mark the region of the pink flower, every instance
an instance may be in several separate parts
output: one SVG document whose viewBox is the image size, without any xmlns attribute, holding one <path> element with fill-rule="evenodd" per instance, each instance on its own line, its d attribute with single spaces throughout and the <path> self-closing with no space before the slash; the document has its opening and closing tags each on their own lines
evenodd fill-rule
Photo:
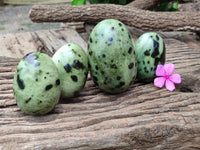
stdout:
<svg viewBox="0 0 200 150">
<path fill-rule="evenodd" d="M 174 64 L 170 63 L 164 65 L 158 65 L 156 71 L 156 76 L 160 76 L 154 79 L 154 85 L 160 88 L 162 88 L 164 85 L 165 84 L 166 89 L 170 91 L 172 91 L 176 88 L 175 87 L 174 83 L 178 84 L 181 83 L 181 76 L 178 74 L 176 74 L 170 75 L 174 72 L 175 68 Z"/>
</svg>

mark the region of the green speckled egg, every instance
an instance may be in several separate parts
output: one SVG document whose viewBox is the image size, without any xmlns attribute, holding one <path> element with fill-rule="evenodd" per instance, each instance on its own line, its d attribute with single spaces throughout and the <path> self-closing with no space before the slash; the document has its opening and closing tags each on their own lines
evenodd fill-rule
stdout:
<svg viewBox="0 0 200 150">
<path fill-rule="evenodd" d="M 53 59 L 58 69 L 60 76 L 62 88 L 62 93 L 61 91 L 62 98 L 67 98 L 75 96 L 84 86 L 86 82 L 88 71 L 88 58 L 84 50 L 79 45 L 71 43 L 70 43 L 63 46 L 54 54 Z"/>
<path fill-rule="evenodd" d="M 135 77 L 136 73 L 135 60 L 135 56 L 134 43 L 131 34 L 123 23 L 117 20 L 111 19 L 106 19 L 97 24 L 94 28 L 90 35 L 88 42 L 88 54 L 91 73 L 92 78 L 95 84 L 101 89 L 106 92 L 111 93 L 119 93 L 127 90 L 129 86 L 132 82 Z"/>
<path fill-rule="evenodd" d="M 165 45 L 163 39 L 156 33 L 152 32 L 148 32 L 140 36 L 136 43 L 135 44 L 135 48 L 137 63 L 137 79 L 148 82 L 153 80 L 155 76 L 155 71 L 157 67 L 158 64 L 164 64 L 165 62 Z"/>
<path fill-rule="evenodd" d="M 55 64 L 49 56 L 43 53 L 38 52 L 34 52 L 29 54 L 28 54 L 22 59 L 21 60 L 18 65 L 15 74 L 13 84 L 14 93 L 17 105 L 19 106 L 22 111 L 28 114 L 35 115 L 42 115 L 47 113 L 51 111 L 57 103 L 59 99 L 61 92 L 60 80 L 58 71 Z"/>
</svg>

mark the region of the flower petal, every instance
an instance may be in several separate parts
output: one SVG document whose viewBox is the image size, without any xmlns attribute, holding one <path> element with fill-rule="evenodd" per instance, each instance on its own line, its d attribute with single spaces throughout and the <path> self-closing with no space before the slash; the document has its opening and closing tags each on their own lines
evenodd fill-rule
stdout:
<svg viewBox="0 0 200 150">
<path fill-rule="evenodd" d="M 165 78 L 163 77 L 158 77 L 154 79 L 154 85 L 160 88 L 162 88 L 163 87 L 165 82 Z"/>
<path fill-rule="evenodd" d="M 164 65 L 164 69 L 167 75 L 171 75 L 174 71 L 175 69 L 175 65 L 171 63 L 166 64 Z"/>
<path fill-rule="evenodd" d="M 172 77 L 171 75 L 169 79 L 173 82 L 177 84 L 181 83 L 181 78 L 180 74 L 173 74 Z"/>
<path fill-rule="evenodd" d="M 157 65 L 156 74 L 156 76 L 165 76 L 165 72 L 164 67 L 163 65 Z"/>
<path fill-rule="evenodd" d="M 175 86 L 173 82 L 169 80 L 166 80 L 166 85 L 165 85 L 167 90 L 172 91 L 175 89 Z"/>
</svg>

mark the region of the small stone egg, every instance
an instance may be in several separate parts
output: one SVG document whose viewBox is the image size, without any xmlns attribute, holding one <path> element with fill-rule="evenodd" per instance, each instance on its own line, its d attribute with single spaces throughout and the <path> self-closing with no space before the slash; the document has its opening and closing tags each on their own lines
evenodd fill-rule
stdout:
<svg viewBox="0 0 200 150">
<path fill-rule="evenodd" d="M 28 114 L 33 115 L 42 115 L 47 113 L 51 111 L 55 106 L 58 102 L 60 97 L 61 92 L 61 88 L 59 74 L 55 64 L 50 57 L 46 54 L 39 52 L 28 53 L 24 58 L 22 58 L 17 67 L 14 78 L 13 83 L 13 87 L 15 99 L 17 104 L 22 111 Z"/>
<path fill-rule="evenodd" d="M 79 92 L 80 90 L 84 88 L 87 79 L 88 71 L 88 58 L 84 50 L 79 45 L 71 43 L 69 43 L 59 48 L 53 56 L 53 58 L 52 58 L 56 65 L 58 69 L 60 76 L 62 89 L 62 93 L 61 91 L 62 98 L 68 98 L 76 96 Z"/>
<path fill-rule="evenodd" d="M 115 94 L 116 93 L 120 93 L 128 89 L 130 85 L 135 78 L 136 74 L 136 63 L 135 56 L 134 43 L 131 35 L 126 26 L 121 22 L 117 20 L 113 19 L 107 19 L 100 22 L 95 26 L 90 35 L 88 42 L 88 53 L 89 63 L 91 67 L 90 70 L 91 75 L 94 82 L 99 88 L 106 92 Z"/>
<path fill-rule="evenodd" d="M 166 53 L 164 40 L 156 33 L 152 32 L 147 32 L 149 33 L 145 33 L 139 37 L 135 44 L 135 48 L 137 64 L 137 79 L 145 82 L 149 82 L 153 80 L 155 76 L 155 71 L 157 67 L 158 64 L 162 64 L 162 66 L 165 62 L 165 53 Z"/>
</svg>

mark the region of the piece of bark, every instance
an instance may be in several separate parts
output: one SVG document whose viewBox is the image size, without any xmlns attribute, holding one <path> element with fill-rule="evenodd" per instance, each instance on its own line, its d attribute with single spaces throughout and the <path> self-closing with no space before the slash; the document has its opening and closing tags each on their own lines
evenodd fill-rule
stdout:
<svg viewBox="0 0 200 150">
<path fill-rule="evenodd" d="M 62 23 L 61 26 L 63 28 L 70 28 L 75 30 L 79 33 L 84 33 L 85 32 L 84 23 L 85 22 L 65 22 L 67 23 Z"/>
<path fill-rule="evenodd" d="M 51 113 L 43 116 L 30 116 L 23 113 L 17 106 L 13 96 L 12 83 L 14 72 L 20 59 L 4 57 L 0 56 L 0 145 L 0 149 L 18 149 L 22 150 L 39 149 L 50 149 L 58 150 L 62 149 L 87 150 L 91 150 L 95 149 L 102 150 L 118 150 L 149 149 L 157 150 L 166 149 L 177 149 L 184 150 L 200 148 L 200 95 L 199 91 L 200 85 L 200 53 L 199 49 L 193 49 L 186 44 L 172 39 L 164 39 L 166 44 L 167 61 L 175 64 L 176 68 L 175 72 L 180 73 L 182 77 L 182 83 L 176 86 L 175 92 L 170 92 L 165 89 L 160 89 L 156 87 L 151 83 L 146 84 L 142 83 L 133 83 L 127 91 L 120 94 L 112 95 L 103 92 L 96 87 L 90 77 L 88 79 L 84 88 L 77 97 L 69 99 L 62 100 Z M 49 36 L 48 32 L 37 32 L 43 42 Z M 69 33 L 64 30 L 57 33 L 62 36 Z M 47 41 L 44 46 L 51 51 Z M 54 44 L 59 45 L 60 40 L 55 40 Z"/>
<path fill-rule="evenodd" d="M 155 30 L 168 31 L 200 31 L 200 12 L 195 13 L 187 12 L 155 12 L 147 11 L 127 6 L 113 5 L 107 5 L 109 4 L 104 5 L 99 4 L 99 5 L 74 6 L 67 5 L 65 6 L 33 6 L 31 10 L 29 15 L 31 20 L 35 22 L 81 22 L 79 21 L 96 23 L 104 19 L 112 18 L 117 19 L 128 25 L 141 29 L 145 31 Z"/>
</svg>

